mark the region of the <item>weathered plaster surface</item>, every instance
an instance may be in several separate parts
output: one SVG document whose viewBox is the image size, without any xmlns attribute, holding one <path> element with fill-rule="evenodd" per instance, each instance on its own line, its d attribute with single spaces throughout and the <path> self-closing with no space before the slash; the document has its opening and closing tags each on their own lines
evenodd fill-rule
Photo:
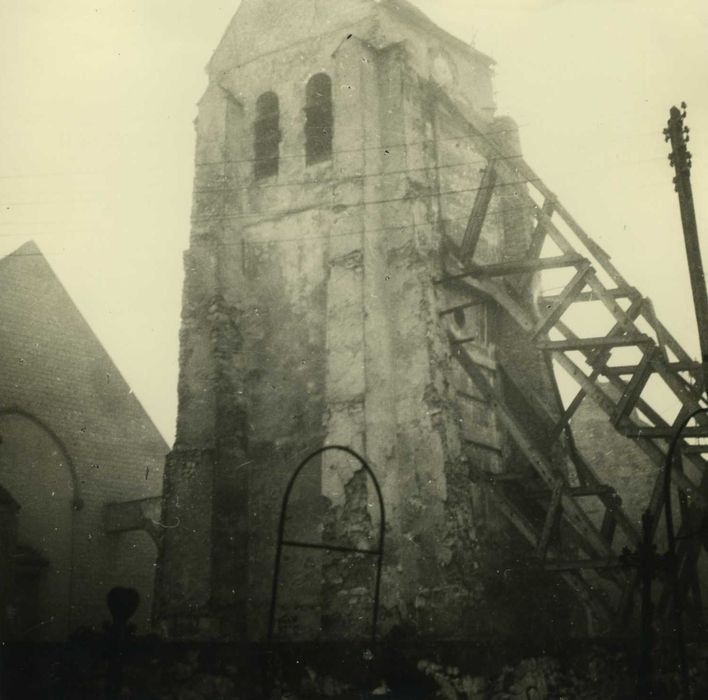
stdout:
<svg viewBox="0 0 708 700">
<path fill-rule="evenodd" d="M 162 618 L 173 635 L 191 614 L 193 627 L 229 637 L 263 638 L 270 594 L 277 516 L 287 480 L 303 456 L 324 444 L 345 444 L 366 456 L 381 482 L 387 518 L 381 618 L 384 629 L 401 628 L 413 634 L 446 637 L 512 633 L 517 609 L 504 598 L 499 561 L 514 555 L 514 540 L 470 477 L 469 462 L 485 471 L 501 471 L 512 451 L 470 379 L 452 363 L 438 310 L 458 301 L 431 281 L 441 274 L 440 246 L 443 232 L 459 242 L 486 160 L 459 117 L 436 100 L 431 85 L 444 88 L 450 99 L 494 129 L 490 60 L 427 24 L 404 3 L 351 1 L 336 4 L 298 1 L 281 18 L 282 1 L 244 2 L 210 64 L 210 85 L 199 107 L 192 243 L 186 255 L 178 436 L 166 480 L 181 480 L 188 463 L 204 470 L 192 504 L 181 506 L 195 527 L 169 539 L 162 557 Z M 294 638 L 367 634 L 372 601 L 373 563 L 354 556 L 289 551 L 283 566 L 278 632 Z M 360 547 L 374 547 L 379 516 L 371 484 L 354 462 L 328 452 L 318 464 L 310 465 L 294 493 L 286 536 Z M 333 78 L 334 126 L 333 160 L 306 168 L 303 117 L 305 83 L 321 70 Z M 480 262 L 498 262 L 518 254 L 530 233 L 523 216 L 509 219 L 515 193 L 503 186 L 493 199 L 479 247 Z M 279 94 L 282 137 L 279 175 L 265 180 L 253 180 L 252 127 L 257 97 L 270 89 Z M 461 332 L 478 334 L 473 350 L 491 379 L 496 382 L 496 345 L 513 341 L 483 300 L 457 320 Z M 539 376 L 546 371 L 523 347 L 513 357 Z M 200 556 L 179 558 L 192 542 L 200 547 Z M 176 484 L 165 492 L 174 500 L 185 486 Z"/>
</svg>

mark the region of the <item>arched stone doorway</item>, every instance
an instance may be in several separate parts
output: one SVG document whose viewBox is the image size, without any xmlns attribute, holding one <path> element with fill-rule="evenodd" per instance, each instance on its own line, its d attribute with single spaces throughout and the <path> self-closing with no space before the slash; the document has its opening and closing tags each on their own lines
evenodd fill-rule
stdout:
<svg viewBox="0 0 708 700">
<path fill-rule="evenodd" d="M 15 593 L 10 603 L 10 634 L 17 638 L 45 640 L 63 640 L 71 629 L 71 606 L 73 555 L 73 521 L 78 500 L 76 475 L 70 458 L 54 433 L 37 418 L 21 411 L 0 411 L 0 482 L 21 507 L 17 515 L 17 550 L 15 558 Z"/>
</svg>

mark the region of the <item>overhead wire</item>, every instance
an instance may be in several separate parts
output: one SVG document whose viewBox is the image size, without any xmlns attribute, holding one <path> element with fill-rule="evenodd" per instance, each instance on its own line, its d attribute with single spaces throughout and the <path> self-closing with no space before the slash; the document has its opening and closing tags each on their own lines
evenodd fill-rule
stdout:
<svg viewBox="0 0 708 700">
<path fill-rule="evenodd" d="M 333 201 L 313 203 L 299 210 L 291 208 L 271 211 L 263 211 L 246 214 L 216 214 L 200 217 L 193 217 L 191 220 L 194 225 L 214 221 L 220 222 L 255 218 L 261 221 L 271 219 L 276 219 L 294 213 L 326 208 L 335 206 L 341 208 L 351 209 L 356 207 L 383 204 L 387 204 L 405 201 L 415 201 L 425 198 L 434 198 L 459 194 L 474 193 L 482 190 L 509 186 L 531 184 L 535 181 L 541 182 L 540 178 L 534 178 L 489 185 L 481 185 L 476 187 L 442 191 L 436 190 L 424 193 L 417 192 L 406 196 L 367 200 L 345 203 Z"/>
<path fill-rule="evenodd" d="M 423 222 L 393 226 L 387 226 L 367 228 L 361 228 L 351 231 L 310 236 L 256 240 L 252 239 L 240 239 L 236 241 L 221 241 L 219 245 L 226 246 L 259 245 L 266 245 L 272 243 L 302 242 L 312 240 L 319 240 L 352 236 L 396 230 L 398 231 L 421 228 L 434 228 L 439 226 L 439 222 Z M 510 207 L 491 212 L 492 215 L 499 215 L 507 212 L 536 209 L 536 206 L 525 205 L 516 207 Z M 468 215 L 463 217 L 444 218 L 443 224 L 465 221 L 469 218 Z"/>
<path fill-rule="evenodd" d="M 468 161 L 438 165 L 432 165 L 415 168 L 403 168 L 395 170 L 383 171 L 372 173 L 346 174 L 341 177 L 330 177 L 325 179 L 297 180 L 286 182 L 270 182 L 254 180 L 248 185 L 233 188 L 215 187 L 193 189 L 193 193 L 257 191 L 288 187 L 335 184 L 356 180 L 384 177 L 391 175 L 421 172 L 432 170 L 442 170 L 459 167 L 464 167 L 487 163 L 487 159 L 476 159 Z M 9 202 L 0 202 L 0 206 L 20 206 L 47 203 L 59 203 L 67 200 L 57 200 L 49 201 L 37 200 L 33 201 Z M 509 160 L 522 157 L 519 155 L 497 158 L 494 160 Z M 85 199 L 69 201 L 92 201 Z"/>
<path fill-rule="evenodd" d="M 370 228 L 360 228 L 355 230 L 335 233 L 328 233 L 320 235 L 310 235 L 285 238 L 279 238 L 256 240 L 240 239 L 236 241 L 221 241 L 219 245 L 226 246 L 257 245 L 266 245 L 272 243 L 285 243 L 346 237 L 395 230 L 401 230 L 440 226 L 438 222 L 426 222 L 417 224 L 404 224 L 393 226 L 386 226 Z M 510 212 L 526 210 L 531 211 L 537 209 L 535 205 L 525 205 L 516 207 L 507 207 L 489 212 L 489 215 L 497 216 Z M 444 218 L 443 225 L 468 220 L 468 215 L 461 217 Z M 11 237 L 17 234 L 0 234 L 0 238 L 5 237 Z M 75 233 L 90 233 L 89 228 L 84 231 L 76 230 Z M 37 234 L 41 236 L 50 234 Z"/>
<path fill-rule="evenodd" d="M 514 132 L 517 128 L 491 130 L 483 135 L 479 134 L 457 135 L 449 137 L 393 144 L 386 144 L 371 146 L 361 146 L 349 149 L 337 149 L 333 151 L 334 155 L 362 152 L 377 151 L 383 151 L 400 148 L 406 148 L 457 141 L 482 141 L 486 135 L 499 135 Z M 40 173 L 10 173 L 0 174 L 0 180 L 9 179 L 27 179 L 53 177 L 84 176 L 92 176 L 110 171 L 106 170 L 88 170 L 86 171 L 59 171 Z M 194 166 L 198 168 L 224 164 L 229 165 L 253 163 L 263 159 L 249 158 L 240 158 L 238 159 L 222 159 L 211 161 L 194 162 Z M 304 159 L 307 154 L 303 151 L 287 153 L 281 153 L 279 159 L 283 160 L 298 159 Z M 166 167 L 145 168 L 144 171 L 155 171 L 163 172 L 170 168 Z M 642 159 L 634 162 L 643 162 L 647 160 L 658 160 L 666 158 L 660 158 Z M 519 129 L 528 127 L 529 123 L 517 125 Z M 653 133 L 653 130 L 639 133 Z"/>
<path fill-rule="evenodd" d="M 484 137 L 476 134 L 461 134 L 451 137 L 447 137 L 440 139 L 426 139 L 419 141 L 406 142 L 368 146 L 360 146 L 349 149 L 336 149 L 332 151 L 333 156 L 360 152 L 381 151 L 442 143 L 453 141 L 478 141 Z M 250 157 L 238 159 L 222 159 L 211 161 L 194 162 L 195 167 L 203 167 L 215 165 L 247 164 L 264 160 Z M 49 173 L 27 174 L 0 174 L 0 179 L 30 179 L 34 177 L 49 177 L 71 175 L 71 172 L 56 171 Z M 306 151 L 294 151 L 289 153 L 280 153 L 279 160 L 306 159 Z M 495 131 L 491 130 L 487 133 L 494 135 L 512 132 L 516 129 L 500 129 Z M 81 175 L 94 175 L 104 171 L 76 171 L 72 174 Z M 163 170 L 161 167 L 154 170 Z"/>
</svg>

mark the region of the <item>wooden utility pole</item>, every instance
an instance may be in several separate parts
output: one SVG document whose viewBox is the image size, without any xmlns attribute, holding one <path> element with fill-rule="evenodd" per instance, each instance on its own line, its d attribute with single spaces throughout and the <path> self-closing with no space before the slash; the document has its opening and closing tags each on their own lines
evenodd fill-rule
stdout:
<svg viewBox="0 0 708 700">
<path fill-rule="evenodd" d="M 674 185 L 678 195 L 690 278 L 698 327 L 702 366 L 703 392 L 708 389 L 708 297 L 699 243 L 690 177 L 691 155 L 686 146 L 689 140 L 689 129 L 684 124 L 686 104 L 682 102 L 681 110 L 673 105 L 670 111 L 670 116 L 667 127 L 664 131 L 665 139 L 671 142 L 672 151 L 668 158 L 675 171 Z"/>
</svg>

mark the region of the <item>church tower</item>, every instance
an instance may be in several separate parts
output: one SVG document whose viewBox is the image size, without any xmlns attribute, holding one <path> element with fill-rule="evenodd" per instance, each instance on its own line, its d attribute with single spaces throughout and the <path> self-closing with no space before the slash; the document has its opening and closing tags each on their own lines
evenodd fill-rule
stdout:
<svg viewBox="0 0 708 700">
<path fill-rule="evenodd" d="M 163 520 L 166 526 L 158 566 L 157 623 L 169 636 L 262 640 L 266 633 L 279 511 L 286 485 L 300 460 L 323 445 L 344 444 L 364 456 L 380 481 L 387 513 L 379 621 L 383 632 L 396 628 L 416 637 L 454 638 L 512 634 L 520 627 L 539 630 L 532 616 L 563 626 L 567 589 L 541 572 L 527 571 L 521 584 L 507 565 L 521 547 L 485 496 L 478 475 L 503 472 L 516 456 L 486 397 L 451 358 L 450 337 L 465 345 L 480 372 L 494 385 L 499 353 L 524 374 L 540 396 L 553 391 L 547 366 L 480 294 L 473 304 L 456 298 L 454 287 L 440 287 L 446 245 L 472 246 L 477 264 L 503 263 L 527 250 L 532 227 L 514 182 L 490 181 L 488 139 L 518 154 L 518 139 L 512 121 L 495 117 L 491 59 L 437 27 L 406 0 L 244 0 L 208 66 L 209 85 L 199 104 L 191 240 L 185 255 L 177 439 L 166 465 Z M 372 562 L 341 554 L 291 549 L 285 556 L 280 580 L 277 635 L 307 640 L 368 635 L 374 576 Z M 358 547 L 373 547 L 380 516 L 372 484 L 356 463 L 328 452 L 305 469 L 291 499 L 288 537 Z M 468 216 L 476 201 L 485 210 L 484 226 Z M 519 303 L 533 306 L 533 280 Z"/>
</svg>

